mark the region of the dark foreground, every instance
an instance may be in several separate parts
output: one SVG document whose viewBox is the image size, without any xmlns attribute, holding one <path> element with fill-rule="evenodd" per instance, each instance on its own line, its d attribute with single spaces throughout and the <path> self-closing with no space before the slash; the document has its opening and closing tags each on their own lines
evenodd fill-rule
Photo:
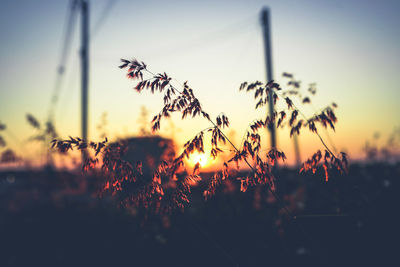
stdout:
<svg viewBox="0 0 400 267">
<path fill-rule="evenodd" d="M 73 175 L 47 172 L 28 173 L 0 173 L 0 266 L 400 266 L 399 253 L 399 193 L 400 165 L 375 164 L 366 166 L 352 165 L 348 176 L 333 175 L 326 184 L 321 173 L 314 176 L 299 174 L 295 171 L 285 169 L 278 172 L 278 193 L 293 214 L 297 214 L 297 219 L 291 220 L 285 215 L 280 205 L 265 188 L 252 189 L 245 193 L 240 192 L 235 183 L 222 186 L 216 196 L 206 202 L 201 198 L 201 186 L 194 190 L 192 201 L 184 213 L 177 212 L 169 216 L 144 216 L 143 211 L 131 209 L 118 209 L 115 202 L 109 198 L 98 199 L 92 195 L 96 188 L 90 181 L 82 185 L 82 179 Z"/>
</svg>

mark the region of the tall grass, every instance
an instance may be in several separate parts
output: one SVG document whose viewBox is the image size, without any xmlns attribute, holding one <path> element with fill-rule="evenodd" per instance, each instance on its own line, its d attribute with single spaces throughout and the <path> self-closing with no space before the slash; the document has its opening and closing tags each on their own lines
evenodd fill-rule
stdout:
<svg viewBox="0 0 400 267">
<path fill-rule="evenodd" d="M 214 118 L 204 110 L 200 101 L 195 95 L 195 91 L 189 86 L 188 82 L 176 85 L 177 81 L 165 73 L 154 73 L 148 69 L 146 64 L 135 59 L 131 60 L 122 59 L 122 64 L 118 67 L 127 71 L 127 77 L 135 82 L 134 89 L 139 93 L 145 90 L 161 94 L 165 103 L 159 113 L 154 116 L 151 123 L 153 132 L 158 131 L 164 118 L 170 117 L 171 113 L 180 113 L 182 119 L 200 117 L 208 121 L 209 127 L 200 131 L 191 139 L 184 144 L 182 152 L 173 159 L 165 160 L 155 169 L 152 177 L 148 177 L 142 173 L 141 163 L 132 164 L 122 158 L 127 148 L 122 145 L 118 146 L 109 146 L 107 138 L 101 142 L 92 142 L 72 137 L 68 140 L 53 140 L 53 146 L 63 152 L 73 149 L 85 150 L 90 149 L 94 151 L 94 157 L 88 159 L 84 164 L 84 170 L 89 170 L 99 165 L 107 178 L 101 192 L 121 196 L 121 203 L 130 206 L 143 206 L 154 212 L 167 213 L 177 208 L 183 209 L 188 202 L 192 186 L 202 180 L 200 173 L 201 165 L 197 163 L 190 174 L 185 171 L 185 159 L 189 159 L 194 152 L 204 153 L 205 136 L 210 135 L 211 148 L 210 157 L 217 158 L 223 153 L 221 146 L 228 144 L 234 152 L 233 156 L 222 163 L 220 169 L 214 173 L 203 193 L 205 199 L 212 197 L 215 193 L 217 188 L 224 180 L 231 179 L 240 183 L 241 191 L 245 192 L 249 187 L 258 185 L 265 186 L 278 199 L 275 193 L 275 179 L 273 166 L 279 161 L 285 161 L 286 154 L 275 147 L 270 148 L 266 151 L 261 149 L 261 142 L 262 136 L 259 131 L 271 127 L 281 127 L 285 125 L 290 128 L 290 137 L 306 129 L 317 135 L 324 150 L 319 150 L 303 163 L 300 171 L 311 171 L 315 173 L 320 166 L 324 169 L 327 182 L 330 168 L 336 168 L 342 173 L 347 171 L 347 161 L 346 154 L 342 152 L 339 157 L 333 153 L 319 133 L 318 126 L 335 129 L 336 117 L 334 111 L 336 107 L 334 103 L 308 118 L 302 112 L 293 102 L 290 96 L 290 90 L 285 91 L 276 83 L 270 80 L 267 84 L 258 81 L 249 83 L 245 82 L 240 85 L 239 90 L 255 94 L 256 109 L 261 108 L 269 102 L 269 94 L 272 93 L 273 103 L 276 108 L 279 101 L 283 101 L 285 108 L 275 111 L 272 117 L 268 116 L 252 120 L 240 145 L 235 145 L 225 133 L 229 126 L 229 119 L 223 112 Z M 241 165 L 250 170 L 249 174 L 238 178 L 232 174 L 235 168 L 239 169 Z M 288 85 L 294 87 L 298 86 L 292 75 L 286 73 L 284 76 L 290 79 Z M 303 103 L 310 102 L 309 98 L 304 98 Z M 312 87 L 310 93 L 315 93 Z"/>
</svg>

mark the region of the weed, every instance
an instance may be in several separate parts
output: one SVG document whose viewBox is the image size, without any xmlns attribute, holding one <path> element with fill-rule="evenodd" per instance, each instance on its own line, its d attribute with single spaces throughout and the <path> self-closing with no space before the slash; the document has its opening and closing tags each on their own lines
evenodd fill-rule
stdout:
<svg viewBox="0 0 400 267">
<path fill-rule="evenodd" d="M 231 173 L 233 164 L 239 169 L 240 164 L 245 164 L 251 171 L 247 176 L 238 178 L 241 185 L 241 191 L 245 192 L 249 186 L 265 185 L 277 199 L 275 192 L 275 179 L 273 168 L 277 161 L 283 161 L 287 158 L 283 152 L 272 146 L 265 154 L 261 149 L 261 137 L 259 130 L 274 126 L 277 121 L 278 128 L 285 123 L 290 129 L 290 136 L 307 128 L 318 136 L 324 148 L 324 153 L 319 150 L 310 157 L 302 166 L 300 171 L 310 171 L 314 173 L 321 164 L 324 169 L 327 181 L 329 176 L 328 171 L 332 167 L 337 169 L 341 172 L 347 172 L 347 158 L 345 152 L 337 156 L 329 149 L 317 130 L 317 125 L 327 128 L 336 129 L 334 125 L 337 121 L 334 111 L 336 104 L 332 104 L 309 118 L 304 115 L 287 95 L 292 94 L 290 90 L 283 94 L 281 86 L 273 81 L 264 84 L 258 81 L 251 83 L 245 82 L 240 85 L 239 91 L 253 92 L 256 103 L 256 109 L 261 108 L 269 102 L 270 91 L 275 107 L 278 101 L 284 101 L 286 108 L 275 112 L 272 116 L 253 120 L 248 128 L 240 146 L 236 146 L 223 131 L 229 127 L 229 119 L 225 114 L 221 113 L 214 119 L 203 109 L 200 100 L 196 97 L 193 89 L 185 82 L 178 88 L 172 84 L 173 79 L 165 73 L 155 74 L 149 70 L 145 64 L 135 59 L 131 60 L 122 59 L 122 64 L 119 68 L 127 70 L 127 77 L 137 82 L 134 88 L 139 93 L 146 90 L 163 94 L 164 105 L 160 112 L 154 116 L 151 123 L 153 132 L 158 131 L 164 118 L 170 117 L 172 113 L 180 113 L 182 119 L 188 118 L 202 117 L 210 123 L 210 127 L 201 131 L 184 144 L 182 153 L 170 160 L 163 161 L 156 169 L 151 177 L 146 177 L 141 170 L 141 163 L 132 164 L 122 158 L 127 148 L 122 145 L 116 146 L 107 145 L 107 139 L 97 143 L 71 137 L 67 140 L 53 140 L 52 145 L 60 151 L 65 152 L 75 148 L 81 150 L 92 149 L 95 155 L 84 163 L 83 170 L 89 170 L 100 164 L 102 170 L 107 178 L 102 192 L 120 196 L 122 204 L 129 206 L 143 206 L 147 209 L 162 213 L 169 212 L 176 208 L 184 209 L 185 204 L 189 202 L 189 197 L 192 186 L 202 180 L 200 173 L 200 163 L 196 164 L 192 173 L 186 173 L 184 159 L 189 159 L 193 152 L 199 152 L 204 153 L 204 145 L 205 135 L 209 134 L 211 142 L 211 157 L 216 158 L 223 152 L 220 145 L 229 144 L 235 153 L 231 158 L 223 163 L 219 171 L 215 172 L 203 193 L 206 199 L 214 195 L 218 186 L 225 180 L 235 178 Z M 290 79 L 288 85 L 295 88 L 299 86 L 299 82 L 295 81 L 292 75 L 287 73 L 283 75 Z M 315 95 L 315 89 L 312 85 L 308 91 Z M 306 97 L 301 101 L 308 104 L 311 100 Z"/>
</svg>

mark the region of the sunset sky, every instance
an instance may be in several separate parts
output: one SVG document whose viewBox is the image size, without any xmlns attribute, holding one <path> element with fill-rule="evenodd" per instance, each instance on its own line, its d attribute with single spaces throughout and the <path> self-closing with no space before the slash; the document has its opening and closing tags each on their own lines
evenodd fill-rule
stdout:
<svg viewBox="0 0 400 267">
<path fill-rule="evenodd" d="M 328 1 L 309 0 L 299 1 L 210 1 L 137 1 L 119 0 L 112 4 L 105 0 L 90 1 L 90 24 L 98 27 L 91 37 L 90 50 L 90 75 L 89 138 L 98 141 L 100 134 L 96 127 L 101 121 L 102 113 L 108 112 L 107 134 L 111 140 L 137 134 L 141 126 L 138 122 L 142 105 L 149 110 L 149 121 L 162 107 L 162 96 L 145 93 L 139 94 L 131 89 L 134 85 L 118 67 L 120 58 L 136 58 L 146 63 L 152 72 L 164 72 L 182 82 L 187 80 L 208 112 L 214 117 L 223 111 L 231 120 L 231 135 L 238 144 L 248 124 L 254 119 L 263 116 L 263 112 L 254 112 L 253 96 L 238 92 L 239 85 L 245 81 L 265 80 L 265 67 L 260 12 L 265 5 L 271 9 L 273 64 L 274 80 L 283 81 L 281 75 L 284 71 L 293 73 L 306 90 L 309 83 L 316 82 L 318 91 L 313 103 L 316 110 L 334 102 L 338 104 L 337 114 L 338 120 L 336 132 L 329 131 L 330 139 L 337 149 L 348 152 L 352 158 L 363 158 L 362 146 L 378 132 L 383 143 L 395 127 L 400 127 L 399 82 L 400 58 L 400 1 L 358 1 L 354 0 Z M 0 122 L 6 124 L 8 131 L 2 134 L 11 148 L 31 158 L 40 153 L 38 148 L 26 140 L 36 132 L 27 123 L 25 117 L 29 112 L 42 121 L 46 120 L 60 58 L 69 0 L 6 0 L 1 2 L 0 15 L 0 69 Z M 62 137 L 80 136 L 80 83 L 79 46 L 80 36 L 78 19 L 56 110 L 56 129 Z M 166 121 L 161 125 L 161 134 L 175 139 L 179 145 L 209 125 L 204 120 L 182 120 L 174 116 L 171 123 Z M 317 137 L 305 133 L 299 136 L 303 160 L 321 146 Z M 279 131 L 278 146 L 290 156 L 289 161 L 293 160 L 291 142 L 286 131 Z M 310 116 L 314 110 L 304 107 L 304 112 Z M 328 138 L 321 128 L 322 137 Z"/>
</svg>

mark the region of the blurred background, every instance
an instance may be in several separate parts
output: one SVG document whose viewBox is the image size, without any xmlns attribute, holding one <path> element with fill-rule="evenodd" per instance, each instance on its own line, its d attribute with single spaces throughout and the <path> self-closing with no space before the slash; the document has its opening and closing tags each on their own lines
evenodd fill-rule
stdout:
<svg viewBox="0 0 400 267">
<path fill-rule="evenodd" d="M 313 0 L 183 1 L 73 0 L 1 0 L 0 5 L 0 212 L 0 266 L 86 265 L 191 266 L 256 266 L 268 263 L 274 266 L 298 265 L 303 266 L 396 266 L 397 219 L 400 167 L 400 114 L 398 77 L 400 66 L 400 2 L 395 0 L 376 1 L 344 0 L 321 1 Z M 346 151 L 350 159 L 349 174 L 344 176 L 334 171 L 327 183 L 320 168 L 315 175 L 299 174 L 293 142 L 286 127 L 277 129 L 277 147 L 286 153 L 288 159 L 276 169 L 278 201 L 265 187 L 255 187 L 241 193 L 237 177 L 247 174 L 248 169 L 235 174 L 221 185 L 214 198 L 205 202 L 202 195 L 213 170 L 219 169 L 221 161 L 208 158 L 210 147 L 206 144 L 206 155 L 196 154 L 187 165 L 192 168 L 198 161 L 202 166 L 204 181 L 196 186 L 184 213 L 176 211 L 168 215 L 149 214 L 144 207 L 123 207 L 120 196 L 97 196 L 108 177 L 99 172 L 81 174 L 81 153 L 49 153 L 52 138 L 66 139 L 70 136 L 83 136 L 81 124 L 82 65 L 81 56 L 83 35 L 87 38 L 87 90 L 87 139 L 98 142 L 106 137 L 113 144 L 124 139 L 129 148 L 125 158 L 131 162 L 144 161 L 143 170 L 148 177 L 161 160 L 180 154 L 184 143 L 209 125 L 202 119 L 181 120 L 179 114 L 163 121 L 159 132 L 152 134 L 150 121 L 163 107 L 163 96 L 132 90 L 135 85 L 119 67 L 121 58 L 142 60 L 153 73 L 166 72 L 177 86 L 185 81 L 193 88 L 203 107 L 214 118 L 222 112 L 231 120 L 227 136 L 238 145 L 253 119 L 265 117 L 268 108 L 256 110 L 253 96 L 238 91 L 241 82 L 267 81 L 264 35 L 261 13 L 266 6 L 270 10 L 271 77 L 285 89 L 292 88 L 287 82 L 299 82 L 298 90 L 303 97 L 293 101 L 308 117 L 335 102 L 338 106 L 335 112 L 338 119 L 335 130 L 319 128 L 322 137 L 334 152 Z M 317 136 L 303 131 L 298 137 L 299 159 L 303 162 L 318 149 L 324 149 Z M 83 34 L 82 3 L 87 3 L 87 33 Z M 270 147 L 269 133 L 264 131 L 263 149 Z M 286 217 L 282 204 L 298 218 L 294 221 Z M 284 71 L 294 75 L 293 80 L 283 77 Z M 311 104 L 302 103 L 305 96 L 311 97 Z M 231 156 L 228 145 L 222 158 Z"/>
</svg>

